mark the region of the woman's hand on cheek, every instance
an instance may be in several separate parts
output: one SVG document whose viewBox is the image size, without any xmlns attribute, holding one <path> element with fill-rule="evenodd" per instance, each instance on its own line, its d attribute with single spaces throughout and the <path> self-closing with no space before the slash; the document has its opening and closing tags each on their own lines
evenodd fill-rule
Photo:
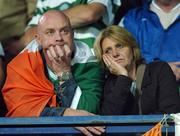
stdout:
<svg viewBox="0 0 180 136">
<path fill-rule="evenodd" d="M 120 64 L 113 60 L 115 59 L 110 55 L 106 54 L 103 55 L 103 60 L 105 64 L 111 73 L 118 76 L 119 75 L 129 76 L 128 75 L 128 73 L 125 67 L 124 67 Z"/>
</svg>

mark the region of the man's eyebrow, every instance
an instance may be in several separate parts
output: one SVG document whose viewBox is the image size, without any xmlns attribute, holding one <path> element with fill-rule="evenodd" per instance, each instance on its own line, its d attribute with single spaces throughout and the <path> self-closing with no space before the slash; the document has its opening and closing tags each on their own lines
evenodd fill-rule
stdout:
<svg viewBox="0 0 180 136">
<path fill-rule="evenodd" d="M 72 29 L 68 26 L 65 26 L 60 29 L 60 30 L 67 29 Z"/>
<path fill-rule="evenodd" d="M 44 30 L 53 30 L 53 28 L 47 28 Z"/>
</svg>

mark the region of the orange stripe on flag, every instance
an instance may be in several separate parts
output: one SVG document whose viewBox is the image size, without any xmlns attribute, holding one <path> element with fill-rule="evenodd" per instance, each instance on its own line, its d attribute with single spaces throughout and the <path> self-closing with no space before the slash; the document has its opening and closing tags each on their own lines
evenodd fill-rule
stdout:
<svg viewBox="0 0 180 136">
<path fill-rule="evenodd" d="M 162 134 L 161 130 L 162 126 L 161 122 L 160 122 L 157 124 L 151 129 L 141 136 L 162 136 Z"/>
</svg>

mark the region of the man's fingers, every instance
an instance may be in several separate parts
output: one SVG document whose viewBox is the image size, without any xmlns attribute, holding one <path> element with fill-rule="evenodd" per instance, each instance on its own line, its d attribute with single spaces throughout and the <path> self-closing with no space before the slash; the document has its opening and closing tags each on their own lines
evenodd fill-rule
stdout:
<svg viewBox="0 0 180 136">
<path fill-rule="evenodd" d="M 96 126 L 96 127 L 91 126 L 93 127 L 89 126 L 87 127 L 74 127 L 77 129 L 81 131 L 84 135 L 89 136 L 93 136 L 93 134 L 100 135 L 105 132 L 105 127 L 101 126 L 103 127 Z"/>
<path fill-rule="evenodd" d="M 87 129 L 97 135 L 100 135 L 105 132 L 105 127 L 96 126 L 94 127 L 87 127 Z"/>
<path fill-rule="evenodd" d="M 53 46 L 50 46 L 48 50 L 49 50 L 51 55 L 53 58 L 57 58 L 58 56 L 55 51 Z"/>
<path fill-rule="evenodd" d="M 105 132 L 105 128 L 107 127 L 103 126 L 96 126 L 95 128 L 99 131 L 103 133 Z"/>
<path fill-rule="evenodd" d="M 84 127 L 74 127 L 83 133 L 84 135 L 89 136 L 94 136 L 90 133 L 92 132 L 90 132 Z"/>
<path fill-rule="evenodd" d="M 60 62 L 61 61 L 62 61 L 60 57 L 53 57 L 48 49 L 46 52 L 49 59 L 52 63 L 56 64 Z"/>
<path fill-rule="evenodd" d="M 50 61 L 54 61 L 52 60 L 54 59 L 49 50 L 46 51 L 48 57 Z"/>
<path fill-rule="evenodd" d="M 69 58 L 71 54 L 71 51 L 69 47 L 67 47 L 69 46 L 65 44 L 64 47 L 65 53 L 67 58 Z"/>
<path fill-rule="evenodd" d="M 101 132 L 96 129 L 92 127 L 86 127 L 86 128 L 89 132 L 93 132 L 92 133 L 97 135 L 101 135 L 102 132 Z"/>
<path fill-rule="evenodd" d="M 103 126 L 90 126 L 86 127 L 74 127 L 83 133 L 84 135 L 89 136 L 93 136 L 93 134 L 100 135 L 105 132 L 105 127 Z M 95 114 L 91 113 L 87 112 L 88 111 L 80 110 L 76 110 L 69 108 L 67 108 L 64 113 L 63 116 L 92 116 Z"/>
<path fill-rule="evenodd" d="M 56 51 L 58 56 L 61 57 L 64 55 L 64 51 L 63 51 L 62 47 L 61 47 L 57 45 L 58 46 L 55 46 Z"/>
</svg>

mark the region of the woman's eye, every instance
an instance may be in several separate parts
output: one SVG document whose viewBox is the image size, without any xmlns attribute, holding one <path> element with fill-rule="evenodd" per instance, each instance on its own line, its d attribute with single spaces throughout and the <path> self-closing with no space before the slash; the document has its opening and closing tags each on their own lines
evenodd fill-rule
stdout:
<svg viewBox="0 0 180 136">
<path fill-rule="evenodd" d="M 106 51 L 105 49 L 105 54 L 110 54 L 112 52 L 110 51 L 112 50 L 108 49 Z"/>
<path fill-rule="evenodd" d="M 117 43 L 116 48 L 121 49 L 124 47 L 120 44 L 118 44 Z"/>
</svg>

